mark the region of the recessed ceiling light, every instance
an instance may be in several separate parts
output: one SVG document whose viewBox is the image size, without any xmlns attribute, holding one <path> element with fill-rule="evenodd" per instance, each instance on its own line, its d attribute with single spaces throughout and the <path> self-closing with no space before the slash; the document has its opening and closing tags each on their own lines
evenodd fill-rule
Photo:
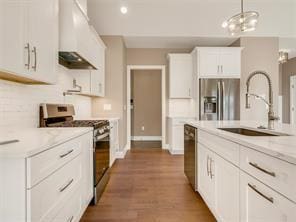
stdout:
<svg viewBox="0 0 296 222">
<path fill-rule="evenodd" d="M 127 7 L 126 6 L 122 6 L 120 9 L 120 10 L 122 14 L 126 14 L 128 11 Z"/>
</svg>

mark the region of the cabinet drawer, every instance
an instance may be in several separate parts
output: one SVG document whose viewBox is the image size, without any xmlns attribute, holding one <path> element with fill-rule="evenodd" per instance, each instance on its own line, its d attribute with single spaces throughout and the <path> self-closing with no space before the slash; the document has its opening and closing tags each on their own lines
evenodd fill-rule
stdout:
<svg viewBox="0 0 296 222">
<path fill-rule="evenodd" d="M 74 159 L 68 163 L 63 167 L 57 171 L 52 175 L 48 177 L 39 184 L 30 190 L 27 191 L 27 211 L 28 221 L 47 221 L 49 216 L 52 215 L 52 210 L 53 210 L 68 196 L 74 193 L 75 190 L 83 184 L 81 179 L 82 175 L 82 165 L 81 154 Z"/>
<path fill-rule="evenodd" d="M 198 130 L 198 142 L 204 145 L 225 159 L 238 166 L 239 164 L 239 145 L 230 141 L 214 135 L 208 133 L 202 130 Z"/>
<path fill-rule="evenodd" d="M 240 222 L 294 222 L 296 217 L 296 204 L 286 198 L 268 187 L 251 176 L 241 171 L 240 176 Z"/>
<path fill-rule="evenodd" d="M 79 137 L 74 139 L 50 149 L 43 152 L 27 159 L 27 173 L 28 177 L 27 184 L 27 188 L 31 188 L 54 172 L 56 170 L 75 157 L 81 153 L 82 147 L 82 139 L 83 138 Z"/>
<path fill-rule="evenodd" d="M 240 155 L 240 168 L 246 172 L 250 174 L 259 180 L 290 199 L 296 202 L 296 165 L 291 164 L 287 162 L 283 161 L 246 147 L 241 146 Z"/>
<path fill-rule="evenodd" d="M 70 198 L 65 201 L 63 206 L 62 206 L 53 220 L 51 220 L 49 221 L 56 222 L 78 222 L 80 219 L 82 212 L 83 208 L 82 203 L 83 202 L 82 199 L 81 191 L 78 187 L 78 190 L 75 191 L 74 195 L 70 196 Z"/>
</svg>

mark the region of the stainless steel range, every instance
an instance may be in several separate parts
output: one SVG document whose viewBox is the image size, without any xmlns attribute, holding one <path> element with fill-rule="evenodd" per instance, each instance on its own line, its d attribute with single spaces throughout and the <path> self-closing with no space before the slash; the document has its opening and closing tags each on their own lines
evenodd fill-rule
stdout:
<svg viewBox="0 0 296 222">
<path fill-rule="evenodd" d="M 63 104 L 64 105 L 54 104 L 40 104 L 40 127 L 94 127 L 94 164 L 93 162 L 94 170 L 94 195 L 93 199 L 92 204 L 96 204 L 100 198 L 109 179 L 109 166 L 110 144 L 110 126 L 109 121 L 103 120 L 74 120 L 75 111 L 73 105 Z"/>
</svg>

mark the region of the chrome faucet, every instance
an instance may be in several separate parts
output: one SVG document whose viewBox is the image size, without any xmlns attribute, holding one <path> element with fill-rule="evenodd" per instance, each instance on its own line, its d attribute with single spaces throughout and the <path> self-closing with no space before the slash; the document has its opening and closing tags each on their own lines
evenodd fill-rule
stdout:
<svg viewBox="0 0 296 222">
<path fill-rule="evenodd" d="M 260 99 L 265 102 L 268 106 L 268 128 L 269 130 L 273 130 L 274 128 L 274 121 L 279 119 L 279 117 L 275 116 L 273 104 L 273 94 L 271 78 L 270 77 L 266 72 L 262 71 L 256 71 L 252 73 L 251 73 L 248 78 L 246 83 L 247 87 L 246 100 L 246 108 L 249 109 L 250 107 L 250 102 L 249 100 L 251 96 L 253 96 Z M 250 81 L 252 78 L 253 77 L 257 75 L 261 75 L 265 76 L 268 82 L 269 90 L 269 101 L 266 100 L 261 96 L 251 93 L 249 93 Z"/>
</svg>

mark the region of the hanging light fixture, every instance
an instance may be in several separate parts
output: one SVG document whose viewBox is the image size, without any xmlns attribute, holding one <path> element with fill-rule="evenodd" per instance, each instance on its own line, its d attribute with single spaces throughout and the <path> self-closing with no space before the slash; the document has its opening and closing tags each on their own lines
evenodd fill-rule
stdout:
<svg viewBox="0 0 296 222">
<path fill-rule="evenodd" d="M 233 16 L 227 20 L 223 22 L 222 27 L 229 30 L 227 31 L 232 35 L 240 34 L 240 33 L 253 31 L 257 28 L 256 27 L 258 21 L 259 13 L 255 11 L 246 11 L 245 13 L 244 9 L 243 0 L 241 0 L 241 13 L 237 14 Z"/>
<path fill-rule="evenodd" d="M 280 64 L 286 63 L 288 60 L 288 52 L 280 51 L 279 54 L 279 60 L 278 60 Z"/>
</svg>

